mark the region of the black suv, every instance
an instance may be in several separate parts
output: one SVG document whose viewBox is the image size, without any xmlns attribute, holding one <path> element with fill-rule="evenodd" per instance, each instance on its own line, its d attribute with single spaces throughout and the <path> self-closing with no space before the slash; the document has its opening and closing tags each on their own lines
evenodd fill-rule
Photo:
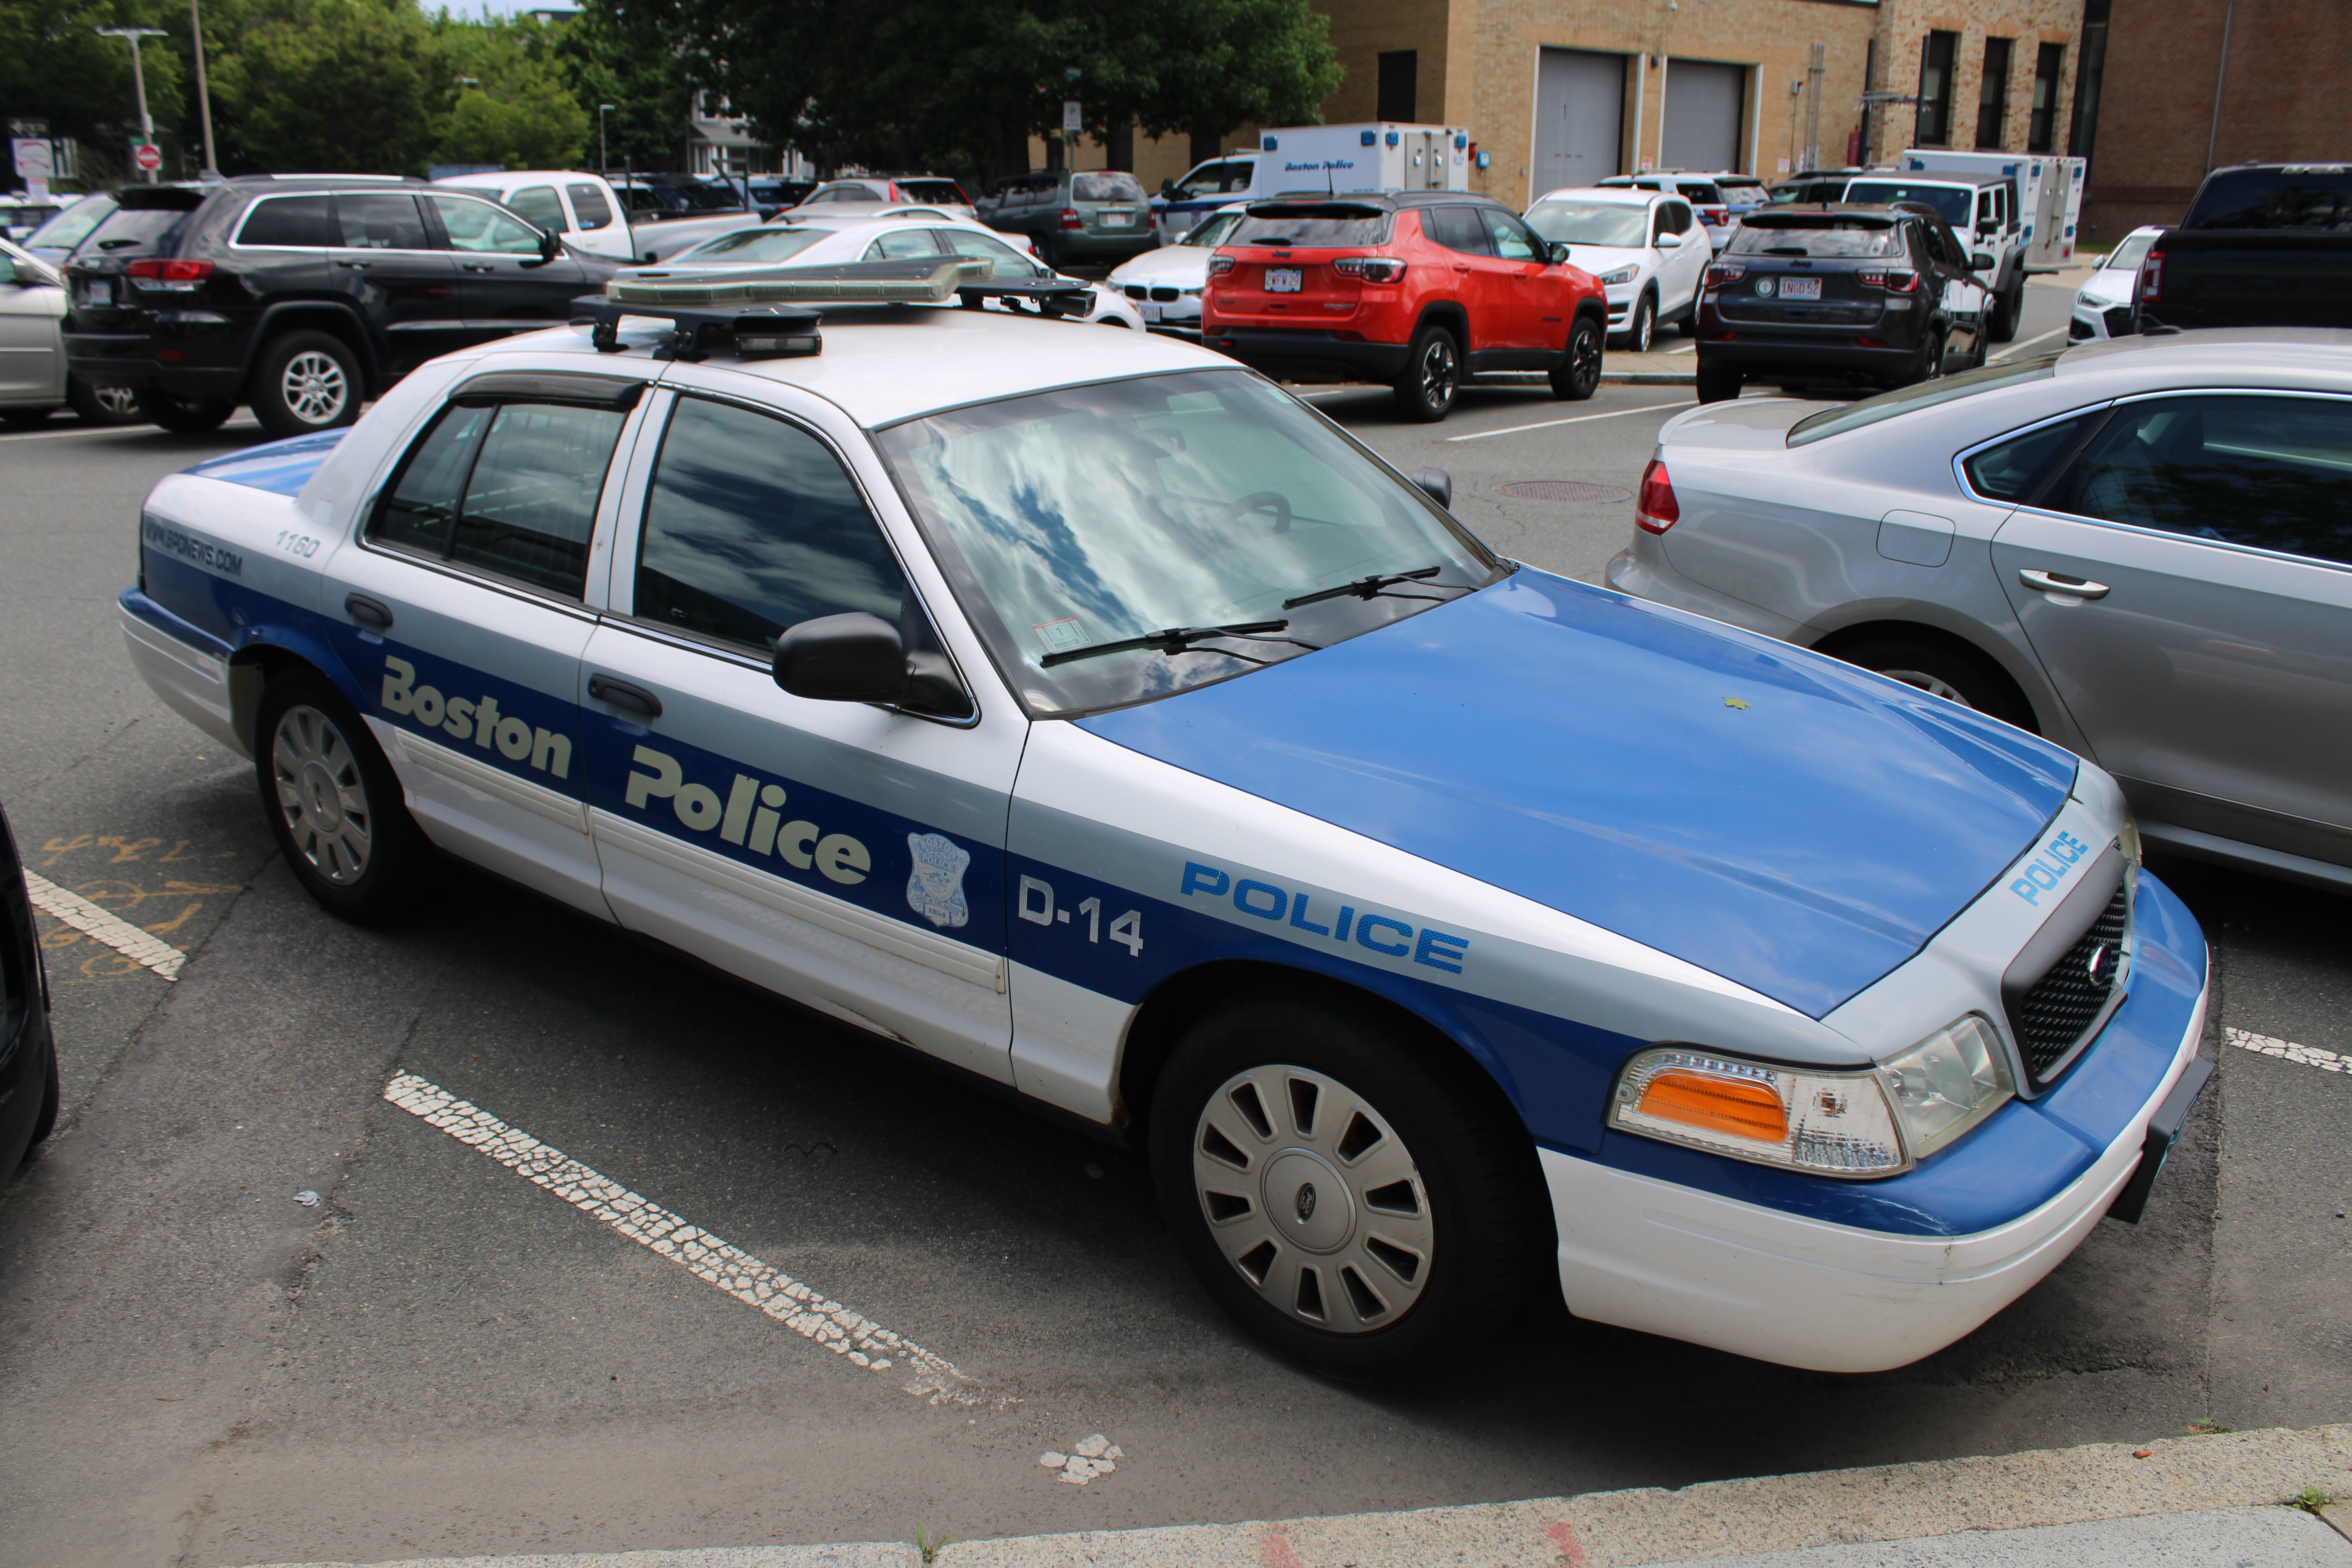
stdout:
<svg viewBox="0 0 2352 1568">
<path fill-rule="evenodd" d="M 245 177 L 212 185 L 131 187 L 68 264 L 68 310 L 65 338 L 71 374 L 93 385 L 132 388 L 143 414 L 163 428 L 185 433 L 214 429 L 242 402 L 274 436 L 296 436 L 351 424 L 362 404 L 421 363 L 450 351 L 568 321 L 574 298 L 600 289 L 616 264 L 582 256 L 482 194 L 392 176 Z"/>
<path fill-rule="evenodd" d="M 1832 204 L 1770 206 L 1748 213 L 1706 273 L 1697 309 L 1696 390 L 1701 403 L 1737 398 L 1745 381 L 1791 385 L 1825 381 L 1901 386 L 1984 363 L 1994 300 L 1986 281 L 1996 264 L 1990 254 L 1968 252 L 1940 215 L 1921 206 Z"/>
</svg>

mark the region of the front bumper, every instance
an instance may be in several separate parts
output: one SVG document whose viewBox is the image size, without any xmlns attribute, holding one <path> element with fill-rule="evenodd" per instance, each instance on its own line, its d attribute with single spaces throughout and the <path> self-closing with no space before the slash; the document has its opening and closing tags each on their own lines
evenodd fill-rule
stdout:
<svg viewBox="0 0 2352 1568">
<path fill-rule="evenodd" d="M 2102 1104 L 2120 1127 L 2097 1146 L 2084 1168 L 2045 1201 L 2003 1223 L 1963 1236 L 1894 1234 L 1822 1220 L 1721 1195 L 1548 1148 L 1539 1151 L 1555 1212 L 1563 1297 L 1575 1315 L 1808 1370 L 1863 1373 L 1905 1365 L 1963 1338 L 2054 1270 L 2131 1186 L 2145 1160 L 2162 1161 L 2149 1136 L 2150 1122 L 2196 1061 L 2210 990 L 2202 933 L 2163 886 L 2143 873 L 2140 898 L 2165 906 L 2143 926 L 2132 994 L 2047 1103 L 2013 1104 L 2000 1114 L 2049 1115 L 2083 1148 L 2082 1126 Z M 2097 1067 L 2066 1108 L 2054 1105 L 2069 1083 Z M 1947 1160 L 1967 1149 L 1966 1140 L 1936 1158 Z M 2125 1104 L 2114 1103 L 2126 1082 L 2136 1084 Z"/>
<path fill-rule="evenodd" d="M 1204 326 L 1203 343 L 1272 377 L 1302 382 L 1391 382 L 1403 372 L 1409 356 L 1409 345 L 1342 339 L 1330 331 L 1233 327 L 1221 324 L 1210 329 Z"/>
</svg>

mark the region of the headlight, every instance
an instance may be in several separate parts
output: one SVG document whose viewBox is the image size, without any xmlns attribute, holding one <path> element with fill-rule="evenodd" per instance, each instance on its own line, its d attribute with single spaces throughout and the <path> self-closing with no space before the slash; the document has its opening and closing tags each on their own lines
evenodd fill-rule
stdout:
<svg viewBox="0 0 2352 1568">
<path fill-rule="evenodd" d="M 1615 286 L 1632 282 L 1637 275 L 1639 270 L 1638 265 L 1628 265 L 1601 275 L 1597 280 L 1604 286 Z"/>
<path fill-rule="evenodd" d="M 1922 1158 L 1958 1138 L 2014 1094 L 2005 1056 L 1994 1029 L 1981 1015 L 1970 1014 L 1954 1021 L 1909 1048 L 1882 1062 L 1883 1074 L 1912 1159 Z"/>
<path fill-rule="evenodd" d="M 1846 1178 L 1892 1174 L 1908 1164 L 1881 1079 L 1875 1072 L 1803 1070 L 1754 1063 L 1684 1047 L 1647 1050 L 1636 1056 L 1621 1079 L 1609 1119 L 1613 1127 L 1764 1164 Z"/>
</svg>

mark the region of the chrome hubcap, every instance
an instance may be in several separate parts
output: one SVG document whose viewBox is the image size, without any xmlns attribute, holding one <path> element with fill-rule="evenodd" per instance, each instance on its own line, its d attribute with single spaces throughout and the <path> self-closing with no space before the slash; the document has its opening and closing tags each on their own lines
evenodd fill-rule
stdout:
<svg viewBox="0 0 2352 1568">
<path fill-rule="evenodd" d="M 136 395 L 128 387 L 108 386 L 92 388 L 92 396 L 98 406 L 110 417 L 122 418 L 130 416 L 136 409 Z"/>
<path fill-rule="evenodd" d="M 340 416 L 348 403 L 349 388 L 342 368 L 331 356 L 312 350 L 293 355 L 286 366 L 281 382 L 284 404 L 296 416 L 307 423 L 328 424 Z"/>
<path fill-rule="evenodd" d="M 1913 669 L 1889 668 L 1879 672 L 1886 677 L 1930 694 L 1951 700 L 1963 706 L 1970 706 L 1958 689 L 1937 677 L 1928 673 Z"/>
<path fill-rule="evenodd" d="M 297 853 L 330 883 L 347 887 L 365 872 L 372 848 L 373 816 L 356 755 L 334 722 L 317 709 L 299 704 L 289 709 L 278 721 L 271 745 L 271 767 L 279 807 Z"/>
<path fill-rule="evenodd" d="M 1422 363 L 1422 384 L 1424 399 L 1433 407 L 1448 405 L 1454 395 L 1456 378 L 1455 358 L 1450 344 L 1443 339 L 1433 339 L 1424 351 Z"/>
<path fill-rule="evenodd" d="M 1387 1327 L 1402 1318 L 1425 1289 L 1435 1243 L 1426 1194 L 1409 1150 L 1376 1110 L 1339 1081 L 1304 1068 L 1271 1064 L 1237 1074 L 1213 1094 L 1197 1122 L 1192 1159 L 1197 1194 L 1215 1243 L 1244 1279 L 1279 1312 L 1328 1332 L 1359 1333 Z"/>
</svg>

